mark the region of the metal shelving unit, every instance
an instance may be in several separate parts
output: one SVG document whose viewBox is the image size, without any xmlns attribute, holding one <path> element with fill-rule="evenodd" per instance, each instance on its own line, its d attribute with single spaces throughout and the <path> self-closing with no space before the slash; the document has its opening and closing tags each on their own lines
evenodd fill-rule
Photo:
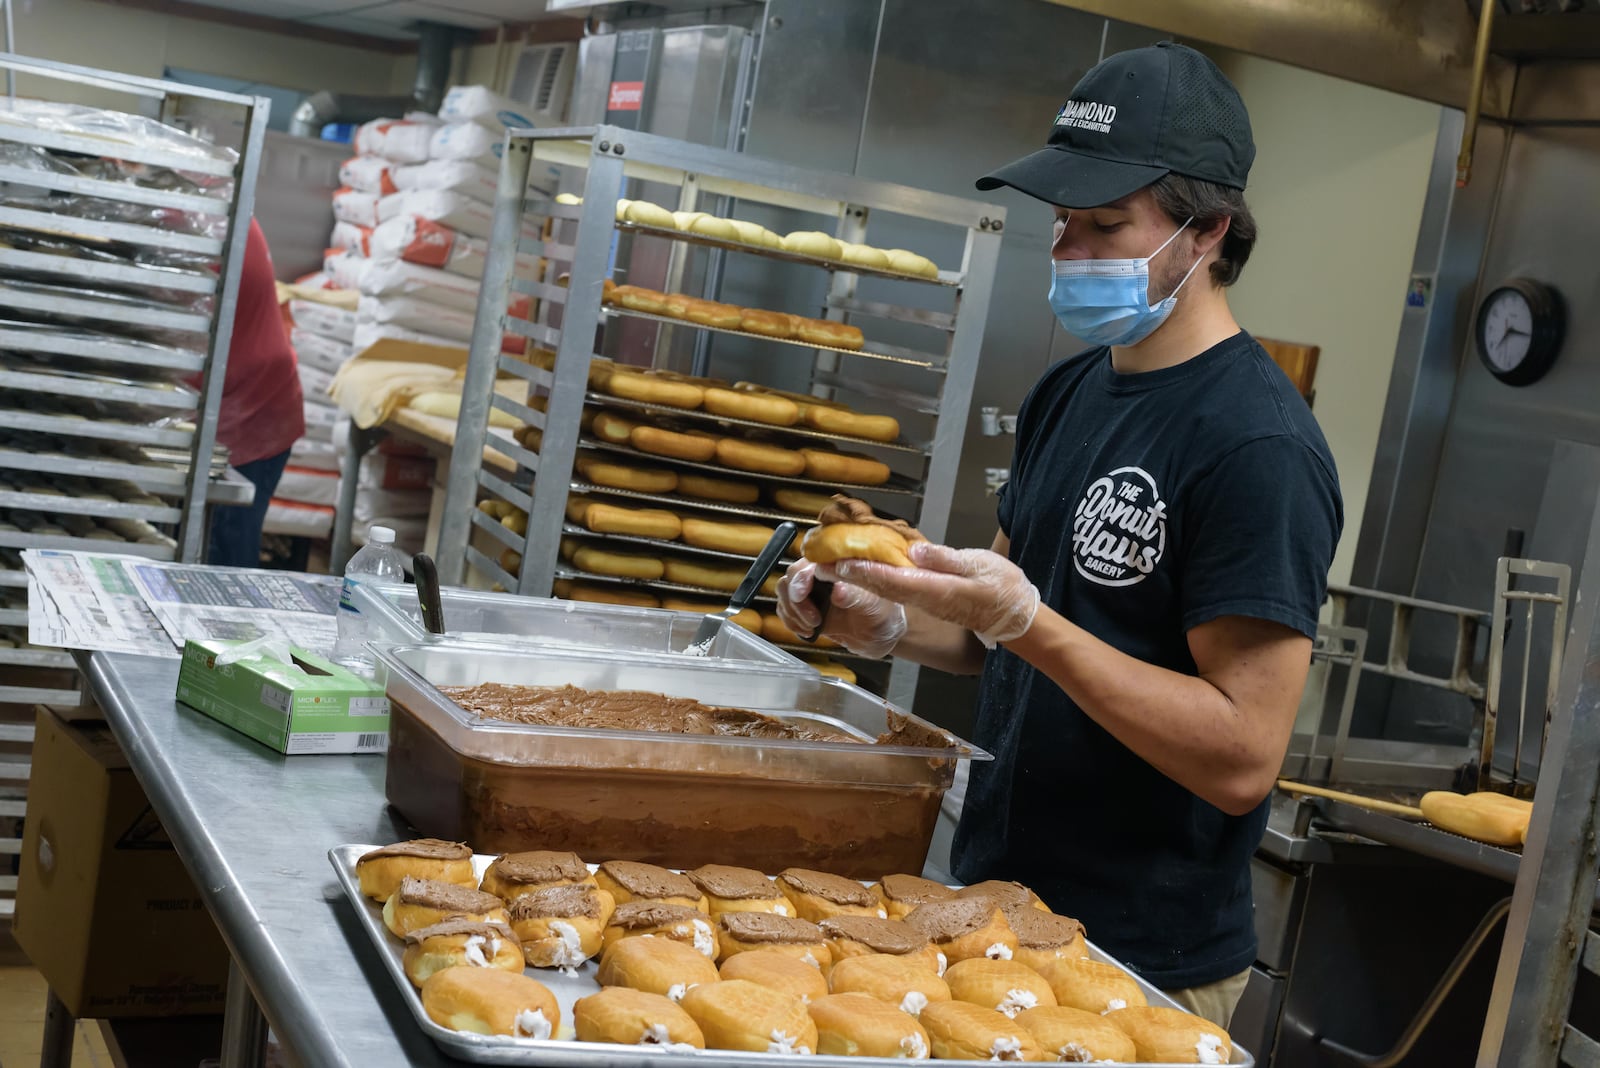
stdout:
<svg viewBox="0 0 1600 1068">
<path fill-rule="evenodd" d="M 899 185 L 807 169 L 613 127 L 509 132 L 502 160 L 494 229 L 478 310 L 437 546 L 442 582 L 461 583 L 469 566 L 500 587 L 525 594 L 548 595 L 556 578 L 623 584 L 661 593 L 720 599 L 726 592 L 671 583 L 625 580 L 579 572 L 559 557 L 560 541 L 574 537 L 626 551 L 644 548 L 637 541 L 573 528 L 564 515 L 569 493 L 717 518 L 816 521 L 772 508 L 769 494 L 750 506 L 600 487 L 574 474 L 574 461 L 583 455 L 819 493 L 848 492 L 915 523 L 934 541 L 945 536 L 1005 215 L 1000 207 Z M 801 427 L 781 427 L 616 398 L 586 385 L 599 323 L 602 333 L 624 323 L 658 323 L 655 366 L 666 365 L 667 335 L 693 331 L 702 350 L 729 335 L 752 340 L 790 368 L 799 360 L 806 370 L 811 395 L 830 400 L 842 389 L 907 418 L 932 417 L 926 440 L 873 441 Z M 766 337 L 603 304 L 601 290 L 618 240 L 669 242 L 666 291 L 682 291 L 690 256 L 746 256 L 809 266 L 828 275 L 827 295 L 820 306 L 774 308 L 863 326 L 867 341 L 858 351 Z M 616 220 L 614 207 L 629 180 L 648 182 L 661 206 L 741 217 L 743 206 L 806 211 L 842 241 L 867 243 L 874 212 L 954 227 L 965 237 L 960 267 L 929 278 Z M 732 435 L 748 433 L 795 448 L 834 445 L 869 453 L 896 468 L 888 483 L 857 487 L 670 459 L 588 437 L 578 426 L 585 404 Z M 542 430 L 541 451 L 506 450 L 521 466 L 511 479 L 483 469 L 480 458 L 492 406 Z M 561 165 L 581 180 L 582 204 L 564 205 L 526 187 L 533 160 Z M 556 353 L 552 371 L 500 351 L 500 336 L 509 329 Z M 526 535 L 516 535 L 474 507 L 481 494 L 505 500 L 528 513 Z M 876 320 L 915 324 L 934 337 L 925 350 L 875 340 Z M 521 378 L 546 399 L 547 414 L 494 393 L 492 383 L 502 375 Z M 854 369 L 876 364 L 918 377 L 916 389 L 890 388 L 853 375 Z M 892 280 L 905 305 L 856 298 L 861 277 Z M 479 533 L 521 556 L 516 575 L 469 543 Z M 541 301 L 537 322 L 509 320 L 502 310 L 513 291 Z M 890 698 L 909 702 L 916 666 L 896 662 L 887 685 Z M 514 280 L 513 257 L 519 253 L 546 261 L 544 281 Z M 675 556 L 702 557 L 705 551 L 661 541 L 647 547 Z M 948 306 L 933 310 L 917 306 L 932 299 Z M 730 565 L 750 559 L 725 553 Z"/>
</svg>

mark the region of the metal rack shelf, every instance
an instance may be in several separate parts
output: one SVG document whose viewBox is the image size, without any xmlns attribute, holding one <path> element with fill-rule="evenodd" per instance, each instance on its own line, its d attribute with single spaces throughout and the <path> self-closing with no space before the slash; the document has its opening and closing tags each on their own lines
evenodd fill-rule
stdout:
<svg viewBox="0 0 1600 1068">
<path fill-rule="evenodd" d="M 860 349 L 815 344 L 797 339 L 783 339 L 736 329 L 716 327 L 615 305 L 605 305 L 603 315 L 608 318 L 623 317 L 655 322 L 664 325 L 761 341 L 794 349 L 829 352 L 852 357 L 889 362 L 942 374 L 945 369 L 934 357 L 906 348 L 866 341 Z M 516 327 L 514 319 L 512 327 L 513 332 L 525 332 Z M 536 325 L 530 323 L 530 329 L 537 329 Z"/>
<path fill-rule="evenodd" d="M 653 591 L 687 594 L 709 599 L 726 601 L 732 591 L 670 582 L 663 580 L 643 580 L 604 575 L 580 570 L 562 562 L 555 569 L 555 578 L 573 581 L 598 582 Z M 752 600 L 756 602 L 775 604 L 774 598 L 758 593 Z"/>
<path fill-rule="evenodd" d="M 573 481 L 568 485 L 571 492 L 587 495 L 609 495 L 633 502 L 657 504 L 669 508 L 692 508 L 723 515 L 730 515 L 777 522 L 788 520 L 804 526 L 817 526 L 817 517 L 796 515 L 779 510 L 704 500 L 674 495 L 652 494 L 597 485 L 581 481 Z"/>
<path fill-rule="evenodd" d="M 107 379 L 87 374 L 44 369 L 22 370 L 0 359 L 0 390 L 38 393 L 50 396 L 65 396 L 88 400 L 130 404 L 148 407 L 189 411 L 194 408 L 197 398 L 193 393 L 184 390 L 153 385 L 142 385 L 126 380 Z"/>
<path fill-rule="evenodd" d="M 749 564 L 755 559 L 755 554 L 743 554 L 694 546 L 680 541 L 670 541 L 640 536 L 596 532 L 575 524 L 568 523 L 563 526 L 563 534 L 572 537 L 579 537 L 604 543 L 643 547 L 671 553 L 684 553 Z M 795 559 L 793 554 L 785 552 L 780 562 L 786 564 Z"/>
<path fill-rule="evenodd" d="M 28 492 L 24 490 L 15 492 L 0 491 L 0 507 L 79 516 L 111 518 L 138 519 L 153 523 L 173 524 L 181 520 L 181 512 L 177 507 L 118 501 L 107 501 L 83 497 Z"/>
<path fill-rule="evenodd" d="M 195 436 L 194 430 L 156 427 L 127 422 L 100 420 L 83 417 L 75 418 L 62 414 L 30 412 L 18 409 L 0 408 L 0 427 L 12 430 L 28 431 L 65 438 L 81 438 L 183 448 L 189 447 Z"/>
<path fill-rule="evenodd" d="M 871 492 L 919 496 L 922 487 L 899 476 L 891 475 L 889 482 L 879 485 L 871 485 L 825 482 L 798 476 L 786 476 L 760 472 L 754 472 L 722 465 L 681 460 L 640 451 L 629 446 L 620 445 L 585 437 L 579 439 L 578 448 L 620 455 L 646 466 L 664 466 L 705 472 L 723 477 L 766 482 L 815 490 L 844 490 L 854 493 Z"/>
<path fill-rule="evenodd" d="M 54 278 L 124 286 L 136 286 L 202 295 L 214 292 L 217 280 L 198 272 L 130 263 L 113 263 L 17 249 L 0 249 L 0 270 L 29 276 L 42 275 Z"/>
<path fill-rule="evenodd" d="M 0 299 L 13 311 L 30 311 L 49 316 L 100 321 L 205 335 L 211 327 L 209 315 L 162 306 L 160 302 L 127 297 L 123 294 L 99 293 L 92 297 L 76 296 L 77 288 L 30 282 L 8 282 L 0 276 Z"/>
<path fill-rule="evenodd" d="M 7 350 L 53 356 L 68 356 L 80 359 L 160 368 L 187 373 L 200 372 L 206 364 L 205 354 L 127 338 L 116 338 L 42 324 L 0 320 L 0 346 Z"/>
<path fill-rule="evenodd" d="M 690 410 L 616 397 L 590 390 L 585 396 L 585 403 L 598 407 L 620 408 L 663 417 L 713 425 L 727 425 L 811 440 L 825 441 L 861 447 L 869 447 L 923 456 L 928 454 L 928 447 L 900 440 L 890 442 L 831 433 L 802 426 L 783 426 L 722 416 L 699 410 Z"/>
<path fill-rule="evenodd" d="M 0 531 L 0 547 L 43 549 L 104 553 L 109 552 L 146 557 L 152 559 L 168 561 L 175 559 L 174 549 L 166 545 L 150 544 L 120 540 L 86 538 L 67 535 L 40 535 L 26 531 Z"/>
</svg>

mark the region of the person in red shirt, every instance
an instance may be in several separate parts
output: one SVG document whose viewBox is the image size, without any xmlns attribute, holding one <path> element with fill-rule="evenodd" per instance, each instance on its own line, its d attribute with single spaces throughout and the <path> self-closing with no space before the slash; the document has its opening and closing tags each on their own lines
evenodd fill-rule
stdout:
<svg viewBox="0 0 1600 1068">
<path fill-rule="evenodd" d="M 259 566 L 261 534 L 267 508 L 287 463 L 291 446 L 305 433 L 302 391 L 295 354 L 280 317 L 270 250 L 258 223 L 252 218 L 243 262 L 217 430 L 217 441 L 229 449 L 230 464 L 256 487 L 254 499 L 249 506 L 213 506 L 206 562 L 217 565 L 251 567 Z"/>
</svg>

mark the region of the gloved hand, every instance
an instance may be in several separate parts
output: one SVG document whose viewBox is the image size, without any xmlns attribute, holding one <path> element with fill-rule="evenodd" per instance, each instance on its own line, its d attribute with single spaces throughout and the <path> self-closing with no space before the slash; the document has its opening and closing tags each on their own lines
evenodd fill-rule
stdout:
<svg viewBox="0 0 1600 1068">
<path fill-rule="evenodd" d="M 876 596 L 854 585 L 839 581 L 833 586 L 829 610 L 824 621 L 817 607 L 809 601 L 817 576 L 817 564 L 803 559 L 791 565 L 779 583 L 777 603 L 779 617 L 789 629 L 800 635 L 810 635 L 822 624 L 822 633 L 857 655 L 876 658 L 888 655 L 906 632 L 907 622 L 904 610 L 900 605 Z"/>
<path fill-rule="evenodd" d="M 909 555 L 916 568 L 910 569 L 861 560 L 841 560 L 831 566 L 840 579 L 879 597 L 916 608 L 932 616 L 973 631 L 988 649 L 1023 636 L 1031 627 L 1040 604 L 1040 594 L 1021 569 L 1000 554 L 984 549 L 957 549 L 929 543 L 916 543 L 909 547 Z"/>
</svg>

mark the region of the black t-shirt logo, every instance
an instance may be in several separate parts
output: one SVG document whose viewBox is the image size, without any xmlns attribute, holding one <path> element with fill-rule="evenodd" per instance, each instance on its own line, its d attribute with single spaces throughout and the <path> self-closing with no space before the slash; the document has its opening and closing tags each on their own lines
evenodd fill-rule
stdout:
<svg viewBox="0 0 1600 1068">
<path fill-rule="evenodd" d="M 1105 586 L 1128 586 L 1140 582 L 1153 571 L 1163 555 L 1166 537 L 1166 506 L 1152 477 L 1138 466 L 1121 467 L 1089 484 L 1076 509 L 1073 534 L 1074 566 L 1083 577 Z"/>
</svg>

